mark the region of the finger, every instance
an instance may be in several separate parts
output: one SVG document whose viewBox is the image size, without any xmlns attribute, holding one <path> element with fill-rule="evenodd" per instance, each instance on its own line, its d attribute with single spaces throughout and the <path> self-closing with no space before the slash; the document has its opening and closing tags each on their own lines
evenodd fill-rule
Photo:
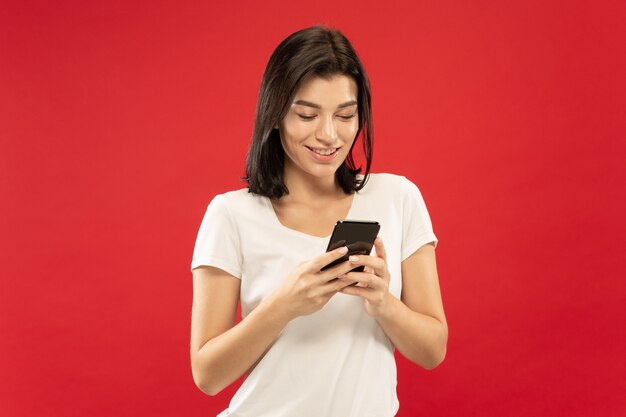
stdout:
<svg viewBox="0 0 626 417">
<path fill-rule="evenodd" d="M 376 251 L 376 255 L 381 258 L 386 262 L 387 260 L 387 256 L 385 247 L 381 237 L 379 236 L 378 235 L 374 242 L 375 247 Z"/>
<path fill-rule="evenodd" d="M 349 272 L 353 270 L 356 266 L 347 260 L 343 262 L 323 271 L 319 273 L 320 280 L 325 281 L 330 281 Z"/>
<path fill-rule="evenodd" d="M 381 286 L 382 282 L 381 278 L 373 274 L 364 272 L 351 272 L 340 278 L 341 281 L 347 282 L 351 284 L 356 282 L 358 285 L 369 288 L 375 289 Z"/>
<path fill-rule="evenodd" d="M 336 249 L 325 253 L 317 257 L 312 259 L 311 266 L 311 271 L 318 271 L 325 266 L 334 261 L 346 255 L 349 249 L 345 246 Z"/>
<path fill-rule="evenodd" d="M 343 289 L 349 286 L 353 285 L 353 282 L 346 280 L 338 279 L 334 279 L 321 286 L 323 293 L 327 294 L 340 292 Z"/>
<path fill-rule="evenodd" d="M 386 265 L 385 260 L 376 256 L 360 255 L 352 255 L 348 258 L 350 262 L 354 267 L 362 265 L 371 268 L 375 274 L 381 276 L 381 277 L 386 275 Z"/>
<path fill-rule="evenodd" d="M 355 286 L 347 286 L 340 290 L 341 293 L 351 295 L 358 296 L 371 301 L 375 290 L 371 288 Z"/>
</svg>

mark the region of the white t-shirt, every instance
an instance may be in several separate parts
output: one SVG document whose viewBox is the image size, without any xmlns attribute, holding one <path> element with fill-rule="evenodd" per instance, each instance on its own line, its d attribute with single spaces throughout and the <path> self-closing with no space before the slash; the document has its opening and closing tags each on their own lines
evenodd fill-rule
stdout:
<svg viewBox="0 0 626 417">
<path fill-rule="evenodd" d="M 318 312 L 291 320 L 230 401 L 229 407 L 217 416 L 256 417 L 389 417 L 395 415 L 399 407 L 396 391 L 397 376 L 393 345 L 376 321 L 366 313 L 359 297 L 338 293 Z M 288 228 L 280 223 L 268 198 L 251 193 L 245 188 L 215 196 L 209 205 L 200 227 L 194 250 L 191 269 L 201 265 L 217 267 L 241 279 L 240 298 L 243 320 L 268 295 L 273 292 L 297 264 L 320 255 L 326 250 L 330 237 L 317 237 Z M 426 243 L 437 241 L 425 203 L 418 188 L 405 177 L 383 173 L 371 175 L 365 187 L 355 194 L 347 219 L 377 221 L 381 224 L 380 235 L 386 248 L 388 267 L 391 277 L 389 291 L 399 299 L 402 289 L 401 262 Z"/>
</svg>

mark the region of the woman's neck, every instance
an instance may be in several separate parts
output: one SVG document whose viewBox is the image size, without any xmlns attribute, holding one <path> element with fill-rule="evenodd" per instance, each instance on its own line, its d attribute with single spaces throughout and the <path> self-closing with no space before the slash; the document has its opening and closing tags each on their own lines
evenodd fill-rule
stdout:
<svg viewBox="0 0 626 417">
<path fill-rule="evenodd" d="M 281 198 L 286 201 L 297 202 L 310 202 L 321 201 L 346 197 L 345 193 L 338 183 L 335 175 L 324 177 L 315 177 L 305 172 L 286 169 L 284 175 L 283 179 L 286 186 L 290 193 Z"/>
</svg>

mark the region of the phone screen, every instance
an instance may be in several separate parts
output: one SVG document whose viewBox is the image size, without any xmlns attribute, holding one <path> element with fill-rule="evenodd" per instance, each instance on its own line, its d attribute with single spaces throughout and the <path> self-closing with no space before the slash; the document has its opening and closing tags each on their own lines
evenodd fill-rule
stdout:
<svg viewBox="0 0 626 417">
<path fill-rule="evenodd" d="M 328 245 L 327 252 L 343 246 L 348 246 L 348 253 L 342 257 L 321 268 L 322 271 L 333 266 L 346 261 L 350 255 L 359 255 L 357 254 L 370 255 L 374 241 L 380 229 L 380 223 L 373 221 L 347 220 L 339 220 L 335 226 Z M 364 269 L 363 265 L 353 269 L 352 271 L 362 272 Z"/>
</svg>

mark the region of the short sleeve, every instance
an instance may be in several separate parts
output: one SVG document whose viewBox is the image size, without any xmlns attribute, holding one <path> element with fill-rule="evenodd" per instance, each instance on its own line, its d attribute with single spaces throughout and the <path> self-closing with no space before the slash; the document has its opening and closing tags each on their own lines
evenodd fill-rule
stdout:
<svg viewBox="0 0 626 417">
<path fill-rule="evenodd" d="M 192 258 L 191 269 L 204 265 L 217 267 L 240 279 L 242 271 L 242 257 L 240 247 L 240 240 L 238 231 L 229 212 L 224 195 L 220 194 L 215 196 L 208 206 L 200 226 L 196 240 Z"/>
<path fill-rule="evenodd" d="M 403 202 L 402 229 L 402 237 L 401 260 L 403 261 L 411 255 L 418 249 L 426 243 L 433 242 L 436 248 L 438 240 L 433 231 L 431 220 L 421 193 L 417 186 L 405 177 L 402 177 Z"/>
</svg>

